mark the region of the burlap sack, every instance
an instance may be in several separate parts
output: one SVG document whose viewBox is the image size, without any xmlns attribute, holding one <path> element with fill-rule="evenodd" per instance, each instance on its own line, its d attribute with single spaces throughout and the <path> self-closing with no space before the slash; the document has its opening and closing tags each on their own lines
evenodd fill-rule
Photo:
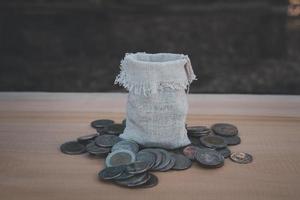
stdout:
<svg viewBox="0 0 300 200">
<path fill-rule="evenodd" d="M 188 107 L 187 96 L 190 83 L 196 79 L 189 59 L 187 55 L 180 54 L 162 53 L 153 54 L 142 53 L 127 54 L 121 62 L 121 69 L 120 74 L 116 77 L 115 84 L 119 84 L 123 86 L 129 91 L 127 104 L 126 123 L 126 128 L 120 138 L 133 140 L 142 145 L 148 147 L 160 147 L 172 149 L 190 144 L 186 131 L 185 124 Z"/>
</svg>

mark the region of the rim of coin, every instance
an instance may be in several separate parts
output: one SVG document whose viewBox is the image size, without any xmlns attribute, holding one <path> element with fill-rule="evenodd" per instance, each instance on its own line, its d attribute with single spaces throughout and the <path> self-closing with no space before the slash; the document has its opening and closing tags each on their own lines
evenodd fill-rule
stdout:
<svg viewBox="0 0 300 200">
<path fill-rule="evenodd" d="M 96 156 L 103 156 L 107 155 L 110 151 L 110 148 L 102 147 L 97 146 L 93 140 L 91 143 L 90 141 L 90 143 L 86 145 L 86 149 L 89 154 Z"/>
<path fill-rule="evenodd" d="M 94 128 L 103 128 L 111 124 L 114 124 L 114 121 L 109 119 L 97 119 L 99 120 L 95 120 L 91 122 L 91 126 Z"/>
<path fill-rule="evenodd" d="M 213 125 L 212 126 L 211 128 L 215 134 L 226 137 L 229 137 L 238 135 L 238 130 L 236 126 L 232 124 L 226 123 L 217 123 Z"/>
<path fill-rule="evenodd" d="M 158 171 L 164 172 L 169 170 L 173 168 L 176 162 L 176 158 L 172 156 L 172 153 L 170 154 L 171 156 L 170 155 L 171 159 L 169 163 L 167 164 L 169 165 L 167 165 L 163 168 Z"/>
<path fill-rule="evenodd" d="M 69 141 L 64 143 L 60 146 L 60 148 L 61 152 L 65 154 L 72 155 L 77 155 L 82 154 L 86 152 L 86 147 L 82 144 L 81 144 L 77 141 Z"/>
<path fill-rule="evenodd" d="M 156 149 L 154 148 L 144 148 L 146 149 L 142 149 L 140 152 L 148 151 L 149 152 L 153 153 L 155 156 L 155 162 L 153 166 L 150 168 L 153 170 L 155 170 L 156 167 L 159 166 L 162 161 L 162 153 Z"/>
<path fill-rule="evenodd" d="M 126 165 L 131 163 L 135 161 L 136 160 L 136 156 L 132 151 L 126 150 L 116 150 L 118 151 L 111 152 L 106 158 L 105 163 L 107 167 L 123 165 Z"/>
<path fill-rule="evenodd" d="M 241 139 L 237 134 L 236 136 L 228 137 L 223 137 L 225 141 L 227 144 L 228 145 L 237 145 L 241 143 Z"/>
<path fill-rule="evenodd" d="M 139 150 L 139 145 L 135 142 L 131 140 L 121 140 L 112 147 L 112 152 L 116 150 L 125 149 L 129 150 L 135 153 L 137 153 Z"/>
<path fill-rule="evenodd" d="M 97 133 L 93 133 L 95 134 L 90 134 L 78 137 L 77 140 L 78 142 L 84 145 L 88 144 L 90 142 L 96 138 L 96 137 L 100 135 Z"/>
<path fill-rule="evenodd" d="M 99 136 L 95 138 L 95 141 L 96 145 L 100 146 L 101 147 L 111 147 L 117 143 L 122 140 L 120 137 L 114 135 L 104 134 L 103 135 L 99 135 Z"/>
<path fill-rule="evenodd" d="M 200 142 L 205 146 L 210 148 L 214 148 L 218 149 L 219 148 L 223 148 L 227 147 L 227 143 L 226 143 L 224 138 L 220 136 L 214 135 L 207 135 L 209 136 L 204 136 L 200 138 Z"/>
<path fill-rule="evenodd" d="M 198 163 L 202 166 L 206 168 L 216 168 L 220 167 L 224 165 L 224 157 L 217 151 L 213 149 L 205 148 L 206 149 L 201 149 L 196 153 L 196 157 L 195 157 Z"/>
<path fill-rule="evenodd" d="M 107 126 L 102 130 L 107 134 L 118 135 L 119 135 L 124 132 L 125 126 L 122 124 L 111 124 Z"/>
<path fill-rule="evenodd" d="M 253 160 L 253 156 L 251 154 L 243 152 L 234 152 L 230 155 L 230 159 L 234 162 L 241 164 L 247 164 L 252 162 Z"/>
<path fill-rule="evenodd" d="M 205 126 L 190 126 L 188 127 L 187 128 L 187 134 L 190 136 L 195 137 L 199 137 L 203 136 L 208 135 L 212 132 L 211 129 Z"/>
<path fill-rule="evenodd" d="M 122 166 L 117 166 L 115 167 L 108 167 L 103 169 L 98 173 L 98 177 L 104 180 L 109 180 L 114 179 L 120 176 L 123 172 L 124 171 L 124 167 Z"/>
<path fill-rule="evenodd" d="M 143 172 L 145 173 L 137 174 L 127 179 L 121 180 L 115 180 L 115 184 L 116 183 L 119 185 L 129 187 L 135 187 L 143 184 L 147 182 L 150 178 L 149 174 L 147 172 Z"/>
<path fill-rule="evenodd" d="M 142 161 L 148 163 L 149 167 L 150 168 L 151 168 L 155 165 L 156 159 L 155 154 L 151 152 L 147 151 L 139 151 L 136 155 L 136 161 Z"/>
<path fill-rule="evenodd" d="M 175 164 L 172 169 L 179 170 L 184 170 L 190 168 L 192 165 L 192 161 L 188 158 L 185 156 L 181 154 L 177 154 L 173 153 L 175 154 L 170 155 L 174 157 L 176 161 L 175 160 Z"/>
<path fill-rule="evenodd" d="M 136 162 L 131 163 L 126 166 L 126 171 L 131 174 L 137 174 L 145 172 L 149 169 L 149 164 L 145 162 L 141 161 L 134 161 Z"/>
<path fill-rule="evenodd" d="M 159 181 L 157 176 L 153 174 L 149 173 L 150 178 L 149 179 L 147 182 L 139 186 L 139 188 L 150 188 L 155 186 L 158 185 Z"/>
<path fill-rule="evenodd" d="M 226 158 L 230 157 L 231 153 L 231 150 L 227 147 L 220 149 L 216 149 L 218 152 L 222 154 L 224 158 Z"/>
<path fill-rule="evenodd" d="M 159 170 L 163 169 L 170 163 L 171 159 L 171 154 L 167 151 L 163 149 L 158 149 L 158 151 L 160 151 L 162 155 L 162 161 L 158 166 L 153 169 L 156 170 L 161 171 Z"/>
<path fill-rule="evenodd" d="M 190 145 L 186 147 L 183 149 L 183 154 L 188 158 L 191 160 L 195 160 L 196 151 L 197 152 L 200 148 L 200 147 L 194 145 Z"/>
</svg>

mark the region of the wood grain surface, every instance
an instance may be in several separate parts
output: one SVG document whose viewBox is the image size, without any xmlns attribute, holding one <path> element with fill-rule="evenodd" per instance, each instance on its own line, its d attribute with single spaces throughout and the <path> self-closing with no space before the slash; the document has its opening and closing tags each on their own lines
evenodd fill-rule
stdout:
<svg viewBox="0 0 300 200">
<path fill-rule="evenodd" d="M 267 200 L 288 199 L 295 200 L 300 198 L 300 96 L 237 95 L 189 95 L 189 113 L 187 121 L 188 125 L 211 125 L 217 122 L 227 122 L 235 124 L 239 128 L 242 141 L 240 145 L 231 147 L 231 151 L 243 151 L 251 153 L 254 157 L 253 163 L 246 165 L 236 164 L 227 159 L 223 168 L 211 170 L 201 168 L 195 162 L 190 169 L 183 171 L 174 171 L 163 173 L 155 172 L 159 179 L 159 185 L 153 188 L 136 190 L 123 188 L 107 183 L 100 182 L 97 178 L 97 173 L 103 168 L 104 160 L 90 157 L 86 155 L 71 156 L 60 153 L 59 148 L 61 143 L 75 139 L 79 136 L 95 132 L 89 124 L 93 119 L 110 118 L 119 123 L 124 118 L 126 107 L 126 94 L 116 93 L 9 93 L 1 92 L 0 97 L 0 199 L 8 200 L 12 199 L 33 200 L 87 199 L 120 200 L 126 199 L 135 200 L 202 200 L 229 200 L 256 199 Z"/>
</svg>

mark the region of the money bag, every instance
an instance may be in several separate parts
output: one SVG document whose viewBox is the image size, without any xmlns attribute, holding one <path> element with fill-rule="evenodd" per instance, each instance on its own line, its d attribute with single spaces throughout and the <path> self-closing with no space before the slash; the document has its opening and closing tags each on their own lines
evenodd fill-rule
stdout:
<svg viewBox="0 0 300 200">
<path fill-rule="evenodd" d="M 121 62 L 120 67 L 120 71 L 115 80 L 115 84 L 119 84 L 128 90 L 126 117 L 126 127 L 120 137 L 129 140 L 133 140 L 145 147 L 160 147 L 169 149 L 173 149 L 188 145 L 190 142 L 187 136 L 187 131 L 185 125 L 188 108 L 187 96 L 189 92 L 189 87 L 191 83 L 196 77 L 193 71 L 189 57 L 183 54 L 163 53 L 149 54 L 142 51 L 137 53 L 127 53 Z"/>
</svg>

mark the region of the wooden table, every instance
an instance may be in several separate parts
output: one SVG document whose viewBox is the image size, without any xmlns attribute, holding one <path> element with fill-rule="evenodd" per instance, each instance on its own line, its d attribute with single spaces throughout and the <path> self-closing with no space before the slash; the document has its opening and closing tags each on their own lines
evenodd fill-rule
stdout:
<svg viewBox="0 0 300 200">
<path fill-rule="evenodd" d="M 188 125 L 210 125 L 217 122 L 229 122 L 238 126 L 242 140 L 240 145 L 231 147 L 232 151 L 243 151 L 251 153 L 254 157 L 253 163 L 246 165 L 236 164 L 227 159 L 223 168 L 211 170 L 200 168 L 195 162 L 191 169 L 183 171 L 173 171 L 165 173 L 155 173 L 159 178 L 159 185 L 153 188 L 136 190 L 123 188 L 101 182 L 97 178 L 98 171 L 103 168 L 103 160 L 90 157 L 86 155 L 71 156 L 60 153 L 59 148 L 60 144 L 66 141 L 75 139 L 79 136 L 95 132 L 88 124 L 94 119 L 111 118 L 120 123 L 124 117 L 126 98 L 126 94 L 116 93 L 1 93 L 0 94 L 0 198 L 4 200 L 16 199 L 45 200 L 75 199 L 104 200 L 120 199 L 141 200 L 177 199 L 184 200 L 210 200 L 273 199 L 289 199 L 294 200 L 300 198 L 300 96 L 210 95 L 189 95 L 190 108 L 188 118 Z"/>
</svg>

